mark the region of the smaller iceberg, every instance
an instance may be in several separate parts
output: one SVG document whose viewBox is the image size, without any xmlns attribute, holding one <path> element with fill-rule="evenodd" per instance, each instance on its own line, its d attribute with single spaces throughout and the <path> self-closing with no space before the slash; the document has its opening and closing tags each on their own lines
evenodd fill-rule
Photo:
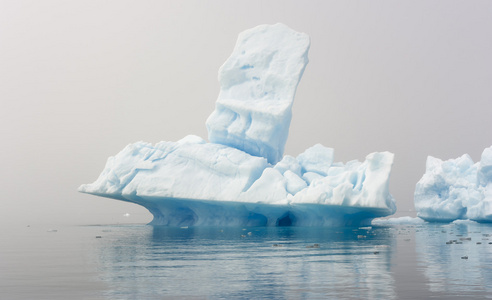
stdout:
<svg viewBox="0 0 492 300">
<path fill-rule="evenodd" d="M 492 222 L 492 147 L 485 149 L 482 154 L 480 162 L 474 163 L 469 155 L 465 154 L 458 158 L 445 161 L 429 156 L 426 163 L 426 172 L 417 184 L 414 197 L 415 206 L 419 217 L 427 221 L 448 222 L 456 220 L 467 219 L 479 222 Z"/>
</svg>

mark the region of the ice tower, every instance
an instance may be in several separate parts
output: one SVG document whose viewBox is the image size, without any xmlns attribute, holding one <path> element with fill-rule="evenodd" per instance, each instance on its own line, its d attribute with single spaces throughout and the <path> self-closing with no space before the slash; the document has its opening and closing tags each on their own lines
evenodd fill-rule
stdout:
<svg viewBox="0 0 492 300">
<path fill-rule="evenodd" d="M 307 56 L 310 44 L 309 37 L 305 34 L 296 32 L 281 23 L 272 26 L 264 25 L 245 31 L 239 35 L 238 40 L 231 56 L 219 70 L 219 79 L 221 88 L 215 109 L 206 122 L 210 142 L 222 144 L 240 149 L 252 155 L 264 157 L 272 164 L 276 163 L 282 158 L 291 120 L 291 110 L 297 87 L 308 61 Z"/>
</svg>

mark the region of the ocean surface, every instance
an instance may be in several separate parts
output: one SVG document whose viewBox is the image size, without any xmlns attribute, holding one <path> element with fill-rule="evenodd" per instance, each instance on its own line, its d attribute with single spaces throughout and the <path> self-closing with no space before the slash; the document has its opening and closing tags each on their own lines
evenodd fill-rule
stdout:
<svg viewBox="0 0 492 300">
<path fill-rule="evenodd" d="M 385 224 L 371 227 L 321 228 L 277 227 L 273 228 L 255 227 L 239 227 L 173 228 L 135 224 L 96 225 L 98 224 L 52 226 L 38 225 L 15 225 L 1 231 L 0 257 L 0 299 L 428 299 L 477 299 L 492 298 L 492 224 L 477 224 L 470 221 L 446 224 L 408 224 L 397 225 Z"/>
</svg>

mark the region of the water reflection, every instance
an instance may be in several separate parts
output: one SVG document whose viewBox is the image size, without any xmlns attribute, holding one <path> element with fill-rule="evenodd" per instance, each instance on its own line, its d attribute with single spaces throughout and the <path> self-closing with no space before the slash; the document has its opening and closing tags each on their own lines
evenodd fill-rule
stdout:
<svg viewBox="0 0 492 300">
<path fill-rule="evenodd" d="M 481 295 L 491 297 L 492 293 L 492 243 L 492 225 L 486 224 L 470 223 L 457 224 L 428 224 L 416 231 L 416 250 L 420 264 L 428 281 L 428 287 L 431 292 L 448 293 L 452 295 L 477 296 Z"/>
<path fill-rule="evenodd" d="M 275 298 L 279 299 L 328 298 L 396 298 L 391 270 L 395 239 L 391 228 L 298 228 L 294 227 L 230 228 L 179 228 L 140 226 L 121 226 L 104 236 L 97 250 L 97 257 L 101 270 L 101 277 L 110 287 L 106 294 L 111 298 L 191 297 L 224 298 Z"/>
</svg>

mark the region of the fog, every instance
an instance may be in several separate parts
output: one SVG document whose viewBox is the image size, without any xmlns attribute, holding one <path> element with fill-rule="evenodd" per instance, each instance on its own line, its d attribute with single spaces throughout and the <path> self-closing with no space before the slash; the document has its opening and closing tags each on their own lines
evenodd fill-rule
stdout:
<svg viewBox="0 0 492 300">
<path fill-rule="evenodd" d="M 205 121 L 214 108 L 219 89 L 216 72 L 232 51 L 238 33 L 260 24 L 280 22 L 311 37 L 310 60 L 297 91 L 289 137 L 284 154 L 296 155 L 317 142 L 335 149 L 335 161 L 363 160 L 370 152 L 387 150 L 396 154 L 390 186 L 400 212 L 413 209 L 413 194 L 416 183 L 424 173 L 427 154 L 449 160 L 468 152 L 476 162 L 484 148 L 492 145 L 492 1 L 177 1 L 7 1 L 0 2 L 0 76 L 1 184 L 0 219 L 4 222 L 34 223 L 39 222 L 87 224 L 119 221 L 125 212 L 136 218 L 124 220 L 147 223 L 152 216 L 144 209 L 128 203 L 77 193 L 77 186 L 94 181 L 103 169 L 106 159 L 130 143 L 142 140 L 147 142 L 176 141 L 188 134 L 195 134 L 207 139 Z"/>
</svg>

